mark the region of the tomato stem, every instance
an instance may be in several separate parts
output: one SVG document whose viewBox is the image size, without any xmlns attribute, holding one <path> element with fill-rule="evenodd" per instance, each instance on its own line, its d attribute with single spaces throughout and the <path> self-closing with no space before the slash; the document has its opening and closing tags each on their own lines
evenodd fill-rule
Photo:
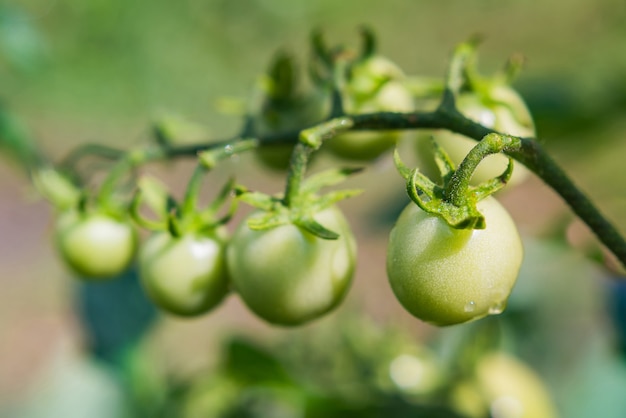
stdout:
<svg viewBox="0 0 626 418">
<path fill-rule="evenodd" d="M 299 136 L 299 141 L 294 148 L 291 156 L 289 170 L 288 172 L 283 203 L 286 207 L 292 207 L 297 200 L 300 193 L 301 186 L 309 159 L 313 152 L 320 148 L 324 140 L 331 138 L 341 132 L 348 130 L 352 127 L 353 123 L 351 119 L 346 117 L 340 117 L 322 123 L 313 128 L 303 130 Z"/>
<path fill-rule="evenodd" d="M 467 204 L 468 198 L 474 197 L 470 186 L 470 180 L 475 170 L 482 160 L 489 155 L 501 152 L 505 150 L 511 151 L 520 148 L 520 139 L 518 138 L 492 133 L 487 135 L 475 146 L 470 151 L 465 157 L 452 175 L 449 183 L 445 186 L 444 195 L 447 200 L 457 206 L 461 206 Z M 481 197 L 486 197 L 489 191 L 483 191 Z M 493 191 L 497 191 L 495 187 Z"/>
<path fill-rule="evenodd" d="M 191 178 L 187 186 L 186 192 L 181 209 L 181 217 L 186 217 L 192 214 L 196 210 L 197 206 L 198 197 L 204 175 L 209 171 L 203 164 L 199 163 L 195 168 Z"/>
</svg>

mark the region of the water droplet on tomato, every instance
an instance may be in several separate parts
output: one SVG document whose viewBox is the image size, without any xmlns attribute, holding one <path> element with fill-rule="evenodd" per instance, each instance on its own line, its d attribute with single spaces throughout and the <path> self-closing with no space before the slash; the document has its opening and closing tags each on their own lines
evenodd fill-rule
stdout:
<svg viewBox="0 0 626 418">
<path fill-rule="evenodd" d="M 476 307 L 476 305 L 474 301 L 469 301 L 464 307 L 464 311 L 469 313 L 474 311 Z"/>
<path fill-rule="evenodd" d="M 505 302 L 501 301 L 493 305 L 489 308 L 488 313 L 490 315 L 496 315 L 502 313 L 505 307 Z"/>
</svg>

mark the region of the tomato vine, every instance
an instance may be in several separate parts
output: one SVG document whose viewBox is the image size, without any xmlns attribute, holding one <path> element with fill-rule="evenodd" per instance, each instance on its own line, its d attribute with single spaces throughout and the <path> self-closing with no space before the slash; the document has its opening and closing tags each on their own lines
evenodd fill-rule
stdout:
<svg viewBox="0 0 626 418">
<path fill-rule="evenodd" d="M 197 174 L 191 181 L 183 205 L 173 207 L 161 192 L 157 211 L 161 218 L 157 226 L 168 231 L 173 240 L 193 234 L 198 239 L 218 236 L 216 229 L 229 219 L 230 215 L 221 220 L 195 213 L 200 176 L 224 159 L 238 153 L 284 145 L 291 149 L 283 194 L 273 196 L 251 191 L 242 185 L 229 185 L 238 199 L 261 209 L 261 213 L 247 221 L 247 228 L 256 232 L 282 228 L 300 231 L 304 240 L 342 240 L 342 234 L 350 235 L 349 229 L 341 221 L 337 231 L 319 221 L 319 215 L 335 210 L 333 204 L 358 192 L 350 190 L 318 195 L 320 188 L 338 183 L 357 170 L 334 170 L 307 178 L 306 171 L 310 159 L 318 150 L 340 147 L 339 156 L 366 162 L 376 158 L 394 145 L 400 139 L 392 134 L 376 145 L 369 142 L 368 150 L 349 151 L 360 138 L 352 135 L 367 131 L 378 134 L 408 130 L 442 129 L 479 141 L 455 168 L 441 150 L 435 152 L 438 165 L 442 170 L 443 185 L 436 185 L 425 177 L 398 164 L 401 173 L 407 181 L 407 189 L 413 201 L 422 209 L 456 230 L 474 230 L 487 228 L 477 203 L 509 181 L 513 164 L 501 175 L 477 186 L 470 186 L 470 179 L 479 163 L 489 154 L 501 153 L 521 163 L 553 189 L 591 229 L 602 243 L 626 266 L 626 242 L 618 231 L 547 153 L 536 138 L 514 136 L 477 122 L 461 112 L 458 99 L 469 91 L 480 95 L 482 90 L 506 85 L 519 70 L 519 60 L 512 59 L 505 71 L 490 79 L 479 76 L 475 68 L 477 39 L 462 43 L 454 51 L 445 80 L 426 81 L 423 90 L 406 88 L 410 83 L 396 65 L 377 55 L 374 35 L 369 30 L 363 30 L 361 51 L 355 54 L 343 47 L 328 48 L 320 31 L 312 35 L 312 56 L 309 70 L 314 86 L 314 95 L 299 94 L 292 58 L 287 54 L 278 54 L 255 94 L 255 98 L 238 134 L 226 139 L 178 146 L 175 134 L 159 123 L 153 129 L 154 142 L 145 147 L 128 151 L 92 144 L 75 148 L 60 164 L 51 167 L 38 158 L 32 168 L 34 179 L 39 188 L 61 211 L 82 210 L 87 206 L 106 211 L 132 213 L 141 226 L 157 225 L 138 216 L 138 201 L 119 203 L 126 198 L 119 196 L 120 182 L 131 172 L 151 161 L 195 157 L 200 159 Z M 345 284 L 336 295 L 308 312 L 266 312 L 264 303 L 248 302 L 260 315 L 273 322 L 287 324 L 301 323 L 329 310 L 344 296 Z M 98 192 L 93 196 L 83 187 L 78 165 L 87 155 L 95 155 L 114 162 Z M 440 103 L 432 110 L 410 110 L 410 105 L 387 106 L 379 96 L 401 85 L 403 95 L 419 90 L 419 98 Z M 188 307 L 181 303 L 173 310 L 185 314 L 209 309 L 226 294 L 224 280 L 220 279 L 217 294 L 210 302 Z M 512 103 L 495 96 L 484 95 L 484 101 L 507 106 L 506 111 L 519 114 L 524 104 L 516 95 Z M 237 249 L 227 250 L 237 266 L 229 265 L 232 271 L 242 266 L 247 255 L 239 257 Z M 235 284 L 244 291 L 246 271 L 235 278 Z M 350 283 L 352 268 L 340 274 L 342 283 Z M 244 299 L 254 300 L 258 282 Z M 434 319 L 436 323 L 459 322 Z M 220 252 L 225 244 L 218 238 Z M 219 273 L 225 268 L 219 260 Z M 189 277 L 189 286 L 193 287 L 193 277 Z M 312 245 L 313 251 L 325 252 Z M 246 238 L 247 230 L 238 234 Z M 353 259 L 351 243 L 348 252 Z"/>
</svg>

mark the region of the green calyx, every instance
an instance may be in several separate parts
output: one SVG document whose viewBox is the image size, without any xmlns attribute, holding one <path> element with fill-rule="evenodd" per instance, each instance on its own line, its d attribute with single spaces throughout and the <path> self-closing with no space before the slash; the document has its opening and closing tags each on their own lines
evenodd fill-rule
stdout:
<svg viewBox="0 0 626 418">
<path fill-rule="evenodd" d="M 81 190 L 66 176 L 57 170 L 51 167 L 42 167 L 35 170 L 31 173 L 33 183 L 40 194 L 46 198 L 50 202 L 58 209 L 62 210 L 76 207 L 81 199 Z"/>
<path fill-rule="evenodd" d="M 254 230 L 265 230 L 287 224 L 293 224 L 320 238 L 332 240 L 339 238 L 339 234 L 326 228 L 314 220 L 314 215 L 342 200 L 360 194 L 362 190 L 337 190 L 321 195 L 317 194 L 320 189 L 340 183 L 351 175 L 361 171 L 361 168 L 345 168 L 341 169 L 333 169 L 316 174 L 310 177 L 302 183 L 298 193 L 290 202 L 289 206 L 285 204 L 285 199 L 281 196 L 272 196 L 262 193 L 250 191 L 242 187 L 235 189 L 238 199 L 256 208 L 261 209 L 263 213 L 248 220 L 248 226 Z"/>
<path fill-rule="evenodd" d="M 179 237 L 188 233 L 210 233 L 230 220 L 236 209 L 236 200 L 232 200 L 225 214 L 219 217 L 218 213 L 234 190 L 234 180 L 230 179 L 222 188 L 212 203 L 199 210 L 197 203 L 201 180 L 208 169 L 202 164 L 198 164 L 188 185 L 186 194 L 182 202 L 178 203 L 168 192 L 166 187 L 158 180 L 149 176 L 142 177 L 138 183 L 138 189 L 133 199 L 130 209 L 131 216 L 141 226 L 150 230 L 168 230 L 173 237 Z M 158 218 L 154 220 L 146 218 L 140 211 L 144 202 Z"/>
<path fill-rule="evenodd" d="M 474 171 L 483 158 L 491 154 L 518 149 L 521 139 L 493 133 L 486 136 L 472 149 L 456 169 L 445 151 L 433 139 L 434 157 L 441 174 L 443 185 L 437 185 L 417 169 L 410 170 L 401 160 L 397 151 L 394 152 L 394 162 L 399 172 L 407 182 L 407 192 L 412 201 L 418 205 L 424 211 L 440 217 L 453 228 L 460 229 L 484 229 L 486 225 L 484 217 L 477 208 L 477 203 L 481 200 L 503 188 L 509 180 L 513 171 L 513 160 L 509 157 L 509 163 L 505 171 L 499 176 L 475 186 L 471 186 L 469 182 Z"/>
<path fill-rule="evenodd" d="M 75 211 L 78 215 L 83 216 L 88 214 L 99 213 L 121 221 L 127 219 L 127 206 L 124 202 L 113 199 L 107 192 L 106 196 L 101 196 L 102 192 L 102 187 L 99 193 L 94 194 L 85 188 L 79 187 L 64 173 L 58 169 L 50 166 L 46 167 L 39 167 L 31 173 L 33 183 L 40 194 L 54 206 L 57 211 L 62 213 L 66 212 Z"/>
</svg>

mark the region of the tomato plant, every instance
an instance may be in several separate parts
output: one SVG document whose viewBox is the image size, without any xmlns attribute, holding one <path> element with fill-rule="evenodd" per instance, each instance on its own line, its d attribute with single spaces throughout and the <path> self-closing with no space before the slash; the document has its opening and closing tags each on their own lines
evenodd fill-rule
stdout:
<svg viewBox="0 0 626 418">
<path fill-rule="evenodd" d="M 521 264 L 523 251 L 521 241 L 514 223 L 504 208 L 494 199 L 490 197 L 478 202 L 478 210 L 485 216 L 486 228 L 480 230 L 454 229 L 438 216 L 427 213 L 412 202 L 404 209 L 390 235 L 387 258 L 387 271 L 390 283 L 396 297 L 409 312 L 421 319 L 437 325 L 451 325 L 502 312 L 516 279 Z"/>
<path fill-rule="evenodd" d="M 413 204 L 404 210 L 391 234 L 387 259 L 388 278 L 398 299 L 412 314 L 437 325 L 460 323 L 503 310 L 523 257 L 519 236 L 508 214 L 489 195 L 525 175 L 524 164 L 560 193 L 618 257 L 626 260 L 626 242 L 574 185 L 534 139 L 534 124 L 526 105 L 510 85 L 512 70 L 487 78 L 480 76 L 474 67 L 476 41 L 465 42 L 455 49 L 445 81 L 406 76 L 396 64 L 376 52 L 373 34 L 364 29 L 360 54 L 339 46 L 329 49 L 318 31 L 312 38 L 312 52 L 308 68 L 311 84 L 303 91 L 293 56 L 279 52 L 257 84 L 237 134 L 223 140 L 182 145 L 182 130 L 163 123 L 155 125 L 153 143 L 125 151 L 100 145 L 77 150 L 56 167 L 41 156 L 31 158 L 36 185 L 62 211 L 56 238 L 64 258 L 80 274 L 102 277 L 114 274 L 130 264 L 138 241 L 133 228 L 125 221 L 130 213 L 139 225 L 157 232 L 141 246 L 140 275 L 148 295 L 165 310 L 182 315 L 200 314 L 215 306 L 227 294 L 229 276 L 244 302 L 258 315 L 272 323 L 288 325 L 302 324 L 335 308 L 345 296 L 354 272 L 356 246 L 346 220 L 334 204 L 358 191 L 332 191 L 320 197 L 316 192 L 343 180 L 358 168 L 330 169 L 304 179 L 310 161 L 325 150 L 344 158 L 365 162 L 375 159 L 396 144 L 407 129 L 430 130 L 435 142 L 433 159 L 420 152 L 418 168 L 411 170 L 396 162 Z M 274 167 L 287 168 L 284 193 L 270 196 L 231 181 L 209 208 L 197 209 L 201 175 L 230 157 L 249 150 Z M 176 159 L 185 156 L 198 157 L 198 164 L 181 205 L 165 192 L 136 179 L 133 175 L 150 162 Z M 240 200 L 261 210 L 238 227 L 230 243 L 222 232 Z M 103 177 L 82 171 L 79 161 L 90 153 L 102 158 L 110 172 Z M 145 200 L 160 220 L 148 221 L 137 207 Z M 227 215 L 218 218 L 215 211 L 231 195 L 233 203 Z M 429 172 L 428 163 L 441 172 Z"/>
<path fill-rule="evenodd" d="M 316 221 L 338 232 L 340 236 L 335 240 L 324 240 L 293 224 L 282 225 L 266 230 L 251 230 L 245 222 L 240 225 L 232 238 L 227 251 L 228 267 L 234 287 L 248 307 L 259 316 L 272 323 L 284 325 L 297 325 L 318 317 L 335 308 L 344 298 L 350 285 L 354 271 L 356 252 L 356 245 L 346 220 L 337 208 L 331 207 L 318 213 L 314 217 Z"/>
<path fill-rule="evenodd" d="M 70 210 L 60 215 L 55 228 L 55 238 L 60 254 L 67 263 L 80 277 L 101 279 L 115 277 L 127 269 L 130 265 L 134 258 L 138 243 L 137 233 L 132 225 L 128 222 L 104 213 L 83 213 L 77 210 Z"/>
</svg>

